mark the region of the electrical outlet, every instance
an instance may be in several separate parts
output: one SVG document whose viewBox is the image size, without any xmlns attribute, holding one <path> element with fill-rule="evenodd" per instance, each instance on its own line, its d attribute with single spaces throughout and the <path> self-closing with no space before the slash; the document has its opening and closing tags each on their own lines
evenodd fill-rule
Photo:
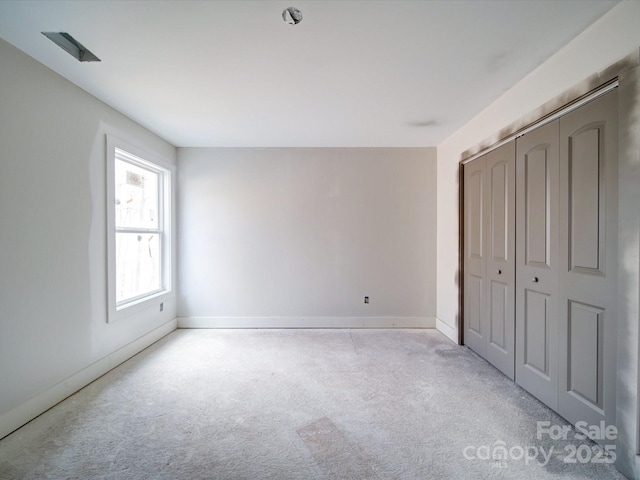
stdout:
<svg viewBox="0 0 640 480">
<path fill-rule="evenodd" d="M 364 302 L 365 304 L 369 304 L 369 296 L 365 296 L 364 298 Z"/>
</svg>

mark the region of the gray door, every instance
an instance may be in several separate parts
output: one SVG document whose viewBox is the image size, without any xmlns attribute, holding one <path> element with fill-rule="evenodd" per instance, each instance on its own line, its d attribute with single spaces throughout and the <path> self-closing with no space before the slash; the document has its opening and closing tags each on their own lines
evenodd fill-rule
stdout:
<svg viewBox="0 0 640 480">
<path fill-rule="evenodd" d="M 486 176 L 485 172 L 486 155 L 465 165 L 464 170 L 464 285 L 464 343 L 484 357 L 486 350 L 485 330 L 486 322 L 485 291 L 486 262 L 485 215 L 484 205 L 485 201 Z"/>
<path fill-rule="evenodd" d="M 616 343 L 617 218 L 617 91 L 615 90 L 560 118 L 560 212 L 561 265 L 559 283 L 560 310 L 559 314 L 560 370 L 559 413 L 572 422 L 585 421 L 590 425 L 599 425 L 601 420 L 613 425 L 615 421 Z"/>
<path fill-rule="evenodd" d="M 465 343 L 512 379 L 514 378 L 514 339 L 515 229 L 515 142 L 510 142 L 465 165 L 464 171 L 465 273 L 464 297 L 465 325 Z"/>
<path fill-rule="evenodd" d="M 557 334 L 558 316 L 558 222 L 559 124 L 556 120 L 517 139 L 516 146 L 517 197 L 516 246 L 516 382 L 556 411 L 558 406 L 558 339 Z"/>
<path fill-rule="evenodd" d="M 485 226 L 487 231 L 486 272 L 486 292 L 485 296 L 486 314 L 485 338 L 486 342 L 485 358 L 510 378 L 514 380 L 515 360 L 514 354 L 515 332 L 514 298 L 515 273 L 515 140 L 487 153 L 486 165 Z"/>
</svg>

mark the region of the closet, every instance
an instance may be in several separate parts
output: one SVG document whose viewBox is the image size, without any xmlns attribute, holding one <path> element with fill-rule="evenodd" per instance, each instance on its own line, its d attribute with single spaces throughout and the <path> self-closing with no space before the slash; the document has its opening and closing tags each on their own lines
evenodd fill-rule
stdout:
<svg viewBox="0 0 640 480">
<path fill-rule="evenodd" d="M 464 340 L 467 345 L 570 422 L 585 421 L 592 425 L 615 423 L 616 342 L 617 226 L 618 93 L 615 89 L 550 122 L 532 130 L 464 165 Z"/>
</svg>

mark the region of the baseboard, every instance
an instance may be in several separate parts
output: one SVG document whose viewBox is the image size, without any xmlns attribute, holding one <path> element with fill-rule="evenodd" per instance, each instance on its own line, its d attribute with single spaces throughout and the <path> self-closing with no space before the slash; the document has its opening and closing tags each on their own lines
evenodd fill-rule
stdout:
<svg viewBox="0 0 640 480">
<path fill-rule="evenodd" d="M 455 343 L 458 344 L 458 329 L 455 327 L 453 327 L 436 317 L 436 328 L 442 333 Z"/>
<path fill-rule="evenodd" d="M 6 436 L 46 411 L 55 405 L 154 343 L 177 328 L 177 318 L 161 326 L 87 367 L 44 392 L 30 399 L 18 406 L 0 415 L 0 439 Z"/>
<path fill-rule="evenodd" d="M 178 328 L 218 328 L 223 329 L 230 328 L 333 328 L 436 328 L 436 317 L 178 317 Z"/>
</svg>

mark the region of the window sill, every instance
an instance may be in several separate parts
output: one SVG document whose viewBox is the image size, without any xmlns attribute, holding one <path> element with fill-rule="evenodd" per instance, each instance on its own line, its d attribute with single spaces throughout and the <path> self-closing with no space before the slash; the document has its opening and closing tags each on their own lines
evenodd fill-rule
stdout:
<svg viewBox="0 0 640 480">
<path fill-rule="evenodd" d="M 164 302 L 174 298 L 173 292 L 170 290 L 163 290 L 152 295 L 118 306 L 110 306 L 108 318 L 108 323 L 113 323 L 123 319 L 144 313 L 160 313 Z"/>
</svg>

